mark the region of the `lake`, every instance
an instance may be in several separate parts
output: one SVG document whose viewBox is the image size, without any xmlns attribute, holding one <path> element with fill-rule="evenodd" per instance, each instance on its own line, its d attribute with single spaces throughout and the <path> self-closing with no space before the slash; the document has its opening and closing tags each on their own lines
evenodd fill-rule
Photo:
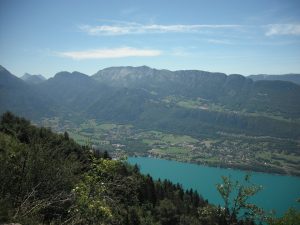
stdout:
<svg viewBox="0 0 300 225">
<path fill-rule="evenodd" d="M 216 183 L 222 183 L 221 176 L 230 176 L 236 180 L 242 180 L 247 172 L 239 170 L 219 168 L 167 160 L 147 157 L 129 157 L 127 161 L 131 164 L 138 164 L 140 167 L 141 173 L 145 174 L 149 174 L 155 179 L 167 179 L 173 182 L 182 184 L 183 188 L 188 189 L 192 188 L 195 190 L 211 203 L 223 205 L 223 202 L 219 194 L 216 189 Z M 281 216 L 289 207 L 294 207 L 300 210 L 300 203 L 295 201 L 300 198 L 300 178 L 292 176 L 286 176 L 263 173 L 251 172 L 251 181 L 255 184 L 263 186 L 263 190 L 258 193 L 251 201 L 266 210 L 275 209 L 277 216 Z"/>
</svg>

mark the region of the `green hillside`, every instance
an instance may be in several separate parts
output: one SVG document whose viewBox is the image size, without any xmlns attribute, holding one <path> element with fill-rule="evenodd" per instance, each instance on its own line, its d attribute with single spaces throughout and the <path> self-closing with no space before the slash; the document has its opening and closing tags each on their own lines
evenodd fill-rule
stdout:
<svg viewBox="0 0 300 225">
<path fill-rule="evenodd" d="M 68 133 L 56 134 L 46 128 L 38 128 L 32 125 L 25 119 L 17 117 L 10 113 L 6 113 L 1 117 L 0 128 L 0 177 L 1 181 L 0 190 L 0 223 L 8 223 L 15 222 L 23 224 L 106 224 L 134 225 L 145 224 L 153 225 L 214 224 L 226 224 L 226 211 L 221 208 L 210 204 L 196 192 L 192 190 L 185 190 L 178 184 L 173 184 L 166 180 L 155 181 L 148 175 L 141 175 L 137 166 L 130 166 L 124 162 L 109 159 L 108 153 L 92 152 L 89 147 L 80 146 L 68 137 Z M 234 221 L 241 225 L 254 224 L 250 216 Z"/>
</svg>

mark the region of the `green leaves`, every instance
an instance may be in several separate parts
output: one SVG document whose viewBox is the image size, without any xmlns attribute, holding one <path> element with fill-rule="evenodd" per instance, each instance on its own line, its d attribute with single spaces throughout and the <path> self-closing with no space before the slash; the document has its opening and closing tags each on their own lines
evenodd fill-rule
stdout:
<svg viewBox="0 0 300 225">
<path fill-rule="evenodd" d="M 28 224 L 34 224 L 38 222 L 31 222 L 46 219 L 51 220 L 60 220 L 66 212 L 67 206 L 71 202 L 70 193 L 73 186 L 80 178 L 78 174 L 84 167 L 80 160 L 85 158 L 85 150 L 78 145 L 73 141 L 67 140 L 61 135 L 55 134 L 48 129 L 34 127 L 27 120 L 16 117 L 10 113 L 7 113 L 2 116 L 0 126 L 0 196 L 1 204 L 6 205 L 6 215 L 3 220 L 8 219 Z"/>
<path fill-rule="evenodd" d="M 72 206 L 69 212 L 71 214 L 72 222 L 76 224 L 95 224 L 96 220 L 99 224 L 112 216 L 111 210 L 107 204 L 105 200 L 105 184 L 97 179 L 97 175 L 92 172 L 88 172 L 88 173 L 84 175 L 81 181 L 75 187 L 72 191 L 74 195 L 74 201 Z"/>
<path fill-rule="evenodd" d="M 279 218 L 275 218 L 269 219 L 269 224 L 272 225 L 299 225 L 300 223 L 300 212 L 293 208 L 291 208 L 282 216 L 284 217 Z"/>
<path fill-rule="evenodd" d="M 233 181 L 230 177 L 222 176 L 223 183 L 216 185 L 218 191 L 224 201 L 225 212 L 225 216 L 230 225 L 235 219 L 240 216 L 243 218 L 250 218 L 254 219 L 257 218 L 262 217 L 264 213 L 262 209 L 255 205 L 248 202 L 252 196 L 256 195 L 263 187 L 256 185 L 252 184 L 250 180 L 251 176 L 248 174 L 244 176 L 244 180 L 241 184 L 239 181 Z"/>
</svg>

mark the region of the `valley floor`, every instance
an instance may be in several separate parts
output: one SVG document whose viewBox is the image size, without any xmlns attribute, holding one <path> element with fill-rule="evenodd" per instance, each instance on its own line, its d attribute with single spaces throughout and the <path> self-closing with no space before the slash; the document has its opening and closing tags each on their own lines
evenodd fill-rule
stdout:
<svg viewBox="0 0 300 225">
<path fill-rule="evenodd" d="M 150 156 L 212 166 L 241 169 L 246 170 L 293 175 L 300 176 L 300 166 L 299 142 L 293 140 L 270 137 L 260 137 L 231 134 L 219 132 L 213 136 L 205 137 L 193 137 L 185 135 L 179 135 L 167 133 L 159 131 L 138 129 L 129 124 L 100 123 L 93 120 L 88 120 L 77 125 L 70 121 L 62 121 L 58 118 L 48 118 L 40 122 L 40 125 L 46 126 L 61 132 L 67 130 L 71 137 L 81 144 L 90 145 L 96 150 L 106 150 L 114 157 L 119 158 L 128 156 Z"/>
</svg>

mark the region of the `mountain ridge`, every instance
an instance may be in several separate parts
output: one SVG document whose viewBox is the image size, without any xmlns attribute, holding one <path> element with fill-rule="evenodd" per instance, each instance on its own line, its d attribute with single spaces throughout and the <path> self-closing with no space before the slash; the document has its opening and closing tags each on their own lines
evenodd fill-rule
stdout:
<svg viewBox="0 0 300 225">
<path fill-rule="evenodd" d="M 274 80 L 285 81 L 292 82 L 296 84 L 300 85 L 300 74 L 291 74 L 273 75 L 263 74 L 259 74 L 257 75 L 253 75 L 247 76 L 250 78 L 254 80 L 254 81 L 265 80 Z"/>
<path fill-rule="evenodd" d="M 31 118 L 34 117 L 48 116 L 53 115 L 53 108 L 52 110 L 54 104 L 48 99 L 43 96 L 36 87 L 29 84 L 24 81 L 16 76 L 12 74 L 6 69 L 1 69 L 0 72 L 0 114 L 8 110 L 20 113 L 23 115 Z"/>
<path fill-rule="evenodd" d="M 287 127 L 291 126 L 288 121 L 292 121 L 300 117 L 300 107 L 297 103 L 300 96 L 300 86 L 289 82 L 279 81 L 255 81 L 237 74 L 229 75 L 222 73 L 213 73 L 202 71 L 188 70 L 174 71 L 153 69 L 149 67 L 144 66 L 140 67 L 115 67 L 102 70 L 100 77 L 105 76 L 104 80 L 99 79 L 99 72 L 92 76 L 75 71 L 71 73 L 65 71 L 57 73 L 54 77 L 32 87 L 6 70 L 2 70 L 0 77 L 8 76 L 23 88 L 2 89 L 2 93 L 13 93 L 7 97 L 2 96 L 0 111 L 12 110 L 17 113 L 25 113 L 25 116 L 30 116 L 32 110 L 37 109 L 36 118 L 41 118 L 43 114 L 66 115 L 87 118 L 95 118 L 99 120 L 106 120 L 122 122 L 129 122 L 147 125 L 152 120 L 158 120 L 158 127 L 163 127 L 163 122 L 157 113 L 162 112 L 173 117 L 175 121 L 182 123 L 188 119 L 181 116 L 185 114 L 190 116 L 189 120 L 194 119 L 195 123 L 187 123 L 185 129 L 201 129 L 194 126 L 206 123 L 204 118 L 209 118 L 209 125 L 214 131 L 221 125 L 223 131 L 228 131 L 232 128 L 224 127 L 228 122 L 218 124 L 214 122 L 219 117 L 229 121 L 236 117 L 236 112 L 239 112 L 239 118 L 246 121 L 230 125 L 241 132 L 245 129 L 249 131 L 253 129 L 251 123 L 256 123 L 255 118 L 248 115 L 264 116 L 268 114 L 271 121 L 278 123 L 284 121 Z M 261 127 L 262 135 L 266 135 L 271 130 Z M 289 134 L 288 129 L 281 129 L 285 137 Z M 242 123 L 247 124 L 246 120 L 250 123 L 245 128 L 237 124 Z M 17 104 L 11 100 L 16 99 L 24 99 Z M 0 82 L 1 87 L 7 86 L 6 82 Z M 45 109 L 41 114 L 38 105 Z M 173 98 L 172 102 L 166 99 Z M 296 131 L 292 136 L 298 135 Z"/>
</svg>

